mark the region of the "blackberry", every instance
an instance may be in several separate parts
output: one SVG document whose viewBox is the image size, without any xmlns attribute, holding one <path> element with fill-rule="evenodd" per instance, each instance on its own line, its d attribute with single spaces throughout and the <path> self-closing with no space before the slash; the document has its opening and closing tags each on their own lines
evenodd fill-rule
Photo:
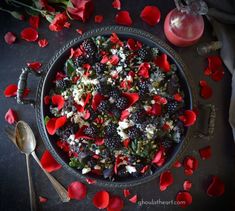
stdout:
<svg viewBox="0 0 235 211">
<path fill-rule="evenodd" d="M 117 132 L 117 125 L 116 125 L 112 123 L 110 124 L 108 124 L 105 128 L 105 134 L 108 135 L 116 134 Z"/>
<path fill-rule="evenodd" d="M 128 99 L 124 97 L 121 97 L 117 99 L 116 100 L 115 104 L 118 109 L 123 110 L 128 106 Z"/>
<path fill-rule="evenodd" d="M 139 89 L 139 94 L 142 96 L 149 93 L 149 89 L 150 85 L 149 81 L 145 80 L 143 81 L 139 81 L 137 85 Z"/>
<path fill-rule="evenodd" d="M 87 59 L 83 56 L 79 56 L 81 57 L 77 57 L 74 62 L 74 63 L 76 67 L 80 67 L 86 63 L 87 61 Z"/>
<path fill-rule="evenodd" d="M 143 123 L 146 119 L 145 112 L 144 110 L 139 110 L 137 111 L 130 116 L 132 117 L 130 117 L 133 122 L 137 124 Z"/>
<path fill-rule="evenodd" d="M 115 108 L 113 109 L 112 110 L 112 114 L 118 119 L 120 119 L 121 115 L 121 113 L 122 113 L 119 109 Z"/>
<path fill-rule="evenodd" d="M 121 139 L 119 135 L 115 135 L 111 137 L 107 137 L 104 139 L 104 143 L 107 148 L 111 151 L 119 149 L 121 146 Z"/>
<path fill-rule="evenodd" d="M 167 104 L 167 112 L 170 114 L 172 114 L 176 112 L 178 108 L 178 103 L 175 101 L 169 101 Z"/>
<path fill-rule="evenodd" d="M 124 165 L 122 165 L 118 168 L 117 173 L 117 175 L 120 177 L 126 177 L 130 174 L 129 173 L 126 169 Z"/>
<path fill-rule="evenodd" d="M 130 139 L 136 139 L 141 136 L 141 132 L 140 129 L 136 128 L 138 127 L 133 126 L 129 128 L 128 129 L 128 135 Z"/>
<path fill-rule="evenodd" d="M 106 70 L 107 72 L 107 66 L 105 64 L 99 63 L 95 63 L 95 66 L 94 64 L 93 68 L 96 72 L 97 75 L 103 74 Z"/>
<path fill-rule="evenodd" d="M 98 132 L 98 128 L 94 125 L 90 125 L 90 126 L 84 129 L 84 133 L 89 136 L 93 138 L 97 137 Z"/>
<path fill-rule="evenodd" d="M 152 59 L 152 55 L 150 49 L 148 48 L 142 48 L 138 50 L 138 55 L 141 59 L 143 61 L 150 61 Z"/>
<path fill-rule="evenodd" d="M 97 108 L 98 111 L 101 112 L 105 112 L 110 110 L 110 106 L 109 101 L 105 100 L 103 100 L 103 102 L 102 100 Z"/>
<path fill-rule="evenodd" d="M 69 81 L 67 80 L 57 80 L 56 83 L 56 88 L 60 89 L 61 90 L 65 90 L 69 85 Z"/>
<path fill-rule="evenodd" d="M 61 138 L 64 140 L 67 140 L 68 139 L 70 135 L 75 134 L 78 128 L 76 125 L 72 124 L 71 125 L 70 123 L 66 125 L 56 131 L 56 134 Z"/>
<path fill-rule="evenodd" d="M 64 104 L 64 108 L 70 112 L 73 111 L 73 112 L 77 111 L 76 107 L 74 105 L 74 100 L 72 96 L 69 96 L 67 100 L 66 100 Z"/>
<path fill-rule="evenodd" d="M 110 90 L 109 95 L 111 97 L 115 99 L 116 101 L 121 95 L 121 91 L 119 89 L 115 88 L 114 88 Z"/>
<path fill-rule="evenodd" d="M 91 39 L 87 39 L 83 41 L 82 45 L 84 49 L 87 54 L 88 55 L 90 56 L 95 54 L 97 51 L 97 47 L 93 40 Z"/>
<path fill-rule="evenodd" d="M 86 56 L 87 63 L 92 64 L 102 61 L 100 60 L 102 59 L 101 56 L 97 53 L 93 54 L 87 55 Z"/>
<path fill-rule="evenodd" d="M 172 140 L 168 138 L 165 138 L 160 141 L 161 146 L 162 146 L 167 150 L 168 150 L 173 147 L 174 143 L 173 140 Z"/>
</svg>

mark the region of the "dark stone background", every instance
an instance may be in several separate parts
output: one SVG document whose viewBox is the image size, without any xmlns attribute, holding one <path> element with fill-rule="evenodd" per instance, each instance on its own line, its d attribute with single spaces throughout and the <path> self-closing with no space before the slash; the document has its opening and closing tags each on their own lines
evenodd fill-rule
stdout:
<svg viewBox="0 0 235 211">
<path fill-rule="evenodd" d="M 29 199 L 25 159 L 7 139 L 3 131 L 5 124 L 4 116 L 8 108 L 13 108 L 18 112 L 20 119 L 27 121 L 33 129 L 37 138 L 38 145 L 36 153 L 40 158 L 45 148 L 37 130 L 35 117 L 33 108 L 29 106 L 17 105 L 15 99 L 6 99 L 3 95 L 4 88 L 9 84 L 16 83 L 22 68 L 26 65 L 26 62 L 36 61 L 40 61 L 45 65 L 55 53 L 60 48 L 68 41 L 78 36 L 74 29 L 81 28 L 85 31 L 98 27 L 114 24 L 114 18 L 117 11 L 111 7 L 111 0 L 97 0 L 95 3 L 95 14 L 103 14 L 105 19 L 103 23 L 99 25 L 94 23 L 92 18 L 88 23 L 72 22 L 72 29 L 66 29 L 58 33 L 53 33 L 48 30 L 48 24 L 42 20 L 39 31 L 40 37 L 49 39 L 49 46 L 43 49 L 38 47 L 37 43 L 29 43 L 19 39 L 15 44 L 10 46 L 5 43 L 3 39 L 6 32 L 11 31 L 19 37 L 20 31 L 24 28 L 28 26 L 28 23 L 15 20 L 5 13 L 0 12 L 0 83 L 0 88 L 1 92 L 0 97 L 0 123 L 1 127 L 0 134 L 0 210 L 24 211 L 29 210 Z M 199 169 L 190 177 L 185 176 L 182 168 L 178 169 L 172 169 L 175 181 L 173 185 L 164 192 L 159 192 L 159 178 L 153 181 L 130 189 L 132 193 L 137 193 L 139 200 L 149 201 L 159 199 L 162 201 L 174 200 L 175 196 L 178 191 L 183 189 L 182 184 L 185 179 L 190 179 L 193 183 L 191 191 L 193 198 L 193 203 L 186 210 L 235 210 L 234 201 L 235 197 L 235 169 L 234 142 L 228 120 L 229 101 L 231 92 L 231 75 L 227 70 L 224 79 L 220 82 L 214 82 L 203 75 L 203 70 L 206 65 L 206 59 L 197 55 L 196 50 L 196 46 L 185 48 L 176 48 L 172 46 L 181 56 L 189 67 L 196 85 L 202 79 L 206 79 L 213 88 L 214 94 L 210 100 L 206 100 L 200 99 L 200 103 L 205 104 L 211 103 L 216 105 L 217 111 L 216 127 L 214 137 L 210 140 L 196 139 L 192 139 L 190 145 L 184 155 L 194 155 L 199 161 Z M 163 25 L 164 19 L 168 11 L 174 7 L 173 1 L 167 0 L 160 0 L 156 1 L 152 0 L 132 0 L 128 1 L 123 1 L 122 10 L 128 9 L 134 21 L 133 27 L 139 28 L 148 31 L 164 40 Z M 92 203 L 92 198 L 95 192 L 103 188 L 93 185 L 88 185 L 88 194 L 86 199 L 80 202 L 72 200 L 70 203 L 62 204 L 50 183 L 32 158 L 31 166 L 33 174 L 33 179 L 37 195 L 44 196 L 50 199 L 44 204 L 39 204 L 39 210 L 56 210 L 60 211 L 65 210 L 96 210 Z M 144 5 L 158 5 L 162 13 L 161 21 L 156 27 L 151 27 L 142 22 L 139 15 Z M 205 185 L 210 177 L 210 175 L 218 175 L 225 183 L 225 193 L 222 197 L 216 198 L 211 198 L 206 195 L 205 190 Z M 125 199 L 125 210 L 182 210 L 175 205 L 146 205 L 140 206 L 132 204 Z M 52 174 L 65 186 L 77 179 L 62 169 Z M 211 144 L 213 154 L 211 159 L 204 161 L 199 158 L 198 149 Z M 200 43 L 216 40 L 212 35 L 212 30 L 207 20 L 205 31 Z M 28 85 L 32 91 L 31 95 L 34 96 L 38 80 L 31 75 Z M 111 194 L 122 196 L 122 189 L 109 189 Z M 199 86 L 196 86 L 197 93 Z"/>
</svg>

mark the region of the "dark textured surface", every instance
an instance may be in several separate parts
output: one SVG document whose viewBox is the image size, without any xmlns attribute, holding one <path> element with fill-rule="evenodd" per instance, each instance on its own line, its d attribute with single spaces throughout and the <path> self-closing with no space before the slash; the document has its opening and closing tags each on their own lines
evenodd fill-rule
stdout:
<svg viewBox="0 0 235 211">
<path fill-rule="evenodd" d="M 187 178 L 193 182 L 193 186 L 191 191 L 193 198 L 193 204 L 186 210 L 218 210 L 219 207 L 225 210 L 235 210 L 234 203 L 234 193 L 235 187 L 234 183 L 235 173 L 234 165 L 235 161 L 234 152 L 234 143 L 230 127 L 227 120 L 230 94 L 231 76 L 227 71 L 224 78 L 221 82 L 216 83 L 203 76 L 203 69 L 206 64 L 206 60 L 195 53 L 196 46 L 186 48 L 175 48 L 189 67 L 196 84 L 201 79 L 206 79 L 213 88 L 214 94 L 211 99 L 206 101 L 200 99 L 200 103 L 212 103 L 216 105 L 217 109 L 217 115 L 215 135 L 210 141 L 199 139 L 192 139 L 189 147 L 185 154 L 193 155 L 199 159 L 199 169 L 190 177 L 185 176 L 182 168 L 178 169 L 172 169 L 175 181 L 173 185 L 164 192 L 160 192 L 158 187 L 159 179 L 153 181 L 146 184 L 131 188 L 131 192 L 138 194 L 139 200 L 150 201 L 154 200 L 167 201 L 174 200 L 176 193 L 181 190 L 183 181 Z M 49 39 L 49 46 L 43 49 L 38 47 L 36 43 L 28 43 L 19 39 L 16 44 L 9 46 L 3 42 L 3 37 L 6 32 L 11 31 L 19 36 L 21 30 L 29 24 L 22 22 L 13 19 L 6 14 L 0 13 L 0 24 L 1 28 L 0 35 L 1 40 L 0 45 L 0 53 L 1 57 L 0 68 L 0 85 L 1 89 L 0 102 L 1 107 L 0 112 L 1 119 L 0 120 L 1 127 L 0 142 L 0 210 L 29 210 L 29 201 L 25 161 L 24 156 L 18 152 L 14 146 L 8 141 L 2 130 L 5 125 L 4 116 L 9 107 L 13 108 L 19 113 L 19 117 L 29 123 L 35 132 L 38 142 L 37 153 L 39 157 L 45 149 L 43 143 L 40 139 L 36 125 L 35 116 L 33 108 L 29 106 L 16 105 L 15 99 L 7 99 L 3 97 L 3 91 L 6 86 L 11 83 L 16 83 L 21 69 L 27 62 L 39 60 L 45 65 L 49 61 L 56 51 L 60 48 L 67 42 L 77 36 L 74 28 L 82 28 L 86 31 L 101 25 L 95 25 L 92 20 L 86 24 L 81 24 L 77 22 L 73 23 L 71 29 L 56 33 L 49 32 L 47 28 L 47 24 L 43 22 L 39 30 L 40 36 Z M 162 26 L 164 18 L 168 11 L 174 7 L 172 1 L 156 1 L 141 0 L 137 1 L 123 1 L 123 9 L 129 9 L 134 21 L 133 26 L 150 32 L 162 39 L 165 39 Z M 87 198 L 81 202 L 73 201 L 66 204 L 62 204 L 46 177 L 33 160 L 31 164 L 33 175 L 33 179 L 37 195 L 45 196 L 49 199 L 47 203 L 43 204 L 39 204 L 39 210 L 96 210 L 92 204 L 92 198 L 95 192 L 102 189 L 94 185 L 89 185 Z M 162 19 L 160 24 L 152 28 L 143 23 L 139 18 L 139 14 L 142 8 L 148 4 L 157 4 L 162 12 Z M 225 194 L 219 198 L 209 198 L 205 192 L 205 187 L 210 175 L 218 175 L 225 183 Z M 113 20 L 116 12 L 111 6 L 111 1 L 104 0 L 96 1 L 96 14 L 105 14 L 105 20 L 102 25 L 109 25 L 114 24 Z M 132 204 L 125 199 L 125 210 L 182 210 L 174 205 L 146 205 L 140 206 Z M 76 179 L 62 169 L 52 174 L 65 186 Z M 212 158 L 205 161 L 201 160 L 198 153 L 198 149 L 211 144 L 212 150 Z M 206 22 L 206 29 L 203 37 L 200 42 L 204 42 L 214 40 L 210 26 Z M 31 75 L 29 85 L 32 90 L 36 90 L 37 79 Z M 108 189 L 112 194 L 122 196 L 122 189 Z M 34 96 L 34 91 L 30 94 Z"/>
</svg>

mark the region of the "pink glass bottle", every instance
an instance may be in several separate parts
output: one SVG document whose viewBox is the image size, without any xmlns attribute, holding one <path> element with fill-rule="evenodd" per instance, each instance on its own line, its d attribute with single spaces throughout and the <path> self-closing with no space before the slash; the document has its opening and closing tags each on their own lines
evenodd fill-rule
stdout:
<svg viewBox="0 0 235 211">
<path fill-rule="evenodd" d="M 177 8 L 169 12 L 165 20 L 164 27 L 164 31 L 167 38 L 171 43 L 175 45 L 180 47 L 184 47 L 189 46 L 194 44 L 199 40 L 203 33 L 204 29 L 204 21 L 202 15 L 207 13 L 207 8 L 206 3 L 200 0 L 189 0 L 185 1 L 186 5 L 180 2 L 182 1 L 178 0 L 175 0 L 175 3 Z"/>
</svg>

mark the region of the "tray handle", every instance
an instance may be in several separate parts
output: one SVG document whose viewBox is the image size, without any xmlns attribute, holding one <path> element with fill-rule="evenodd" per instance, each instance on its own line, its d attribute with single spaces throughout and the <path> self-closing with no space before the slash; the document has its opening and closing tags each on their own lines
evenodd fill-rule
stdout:
<svg viewBox="0 0 235 211">
<path fill-rule="evenodd" d="M 22 71 L 19 77 L 18 83 L 17 96 L 17 103 L 20 104 L 29 104 L 33 106 L 34 108 L 35 104 L 35 100 L 33 99 L 27 99 L 27 98 L 25 99 L 23 95 L 24 95 L 24 91 L 27 86 L 27 82 L 28 76 L 29 73 L 33 73 L 34 75 L 39 77 L 40 76 L 42 75 L 41 72 L 37 72 L 27 67 L 23 68 L 22 67 Z"/>
</svg>

